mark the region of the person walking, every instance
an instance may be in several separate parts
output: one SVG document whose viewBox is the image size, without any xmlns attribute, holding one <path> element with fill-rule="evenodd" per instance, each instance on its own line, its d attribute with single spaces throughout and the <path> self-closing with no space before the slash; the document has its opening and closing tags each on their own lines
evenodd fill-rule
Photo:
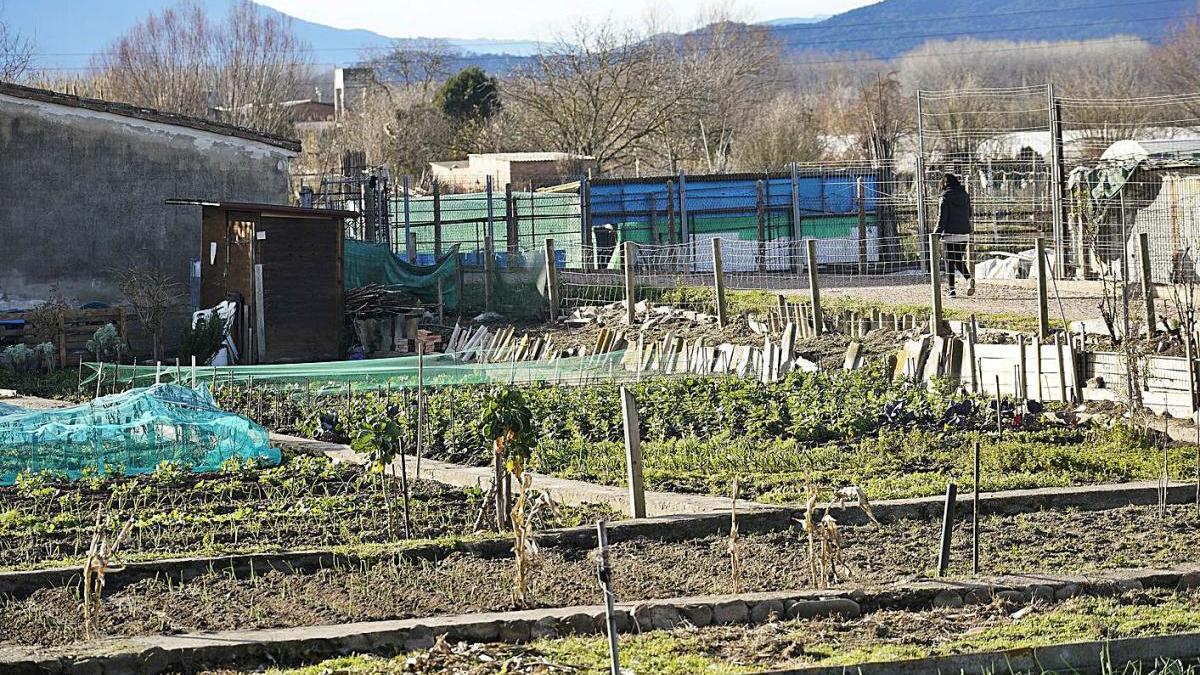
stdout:
<svg viewBox="0 0 1200 675">
<path fill-rule="evenodd" d="M 970 199 L 962 183 L 957 176 L 951 173 L 947 173 L 942 177 L 939 204 L 939 215 L 935 233 L 941 237 L 944 244 L 948 293 L 949 297 L 956 297 L 956 272 L 960 272 L 970 282 L 966 293 L 969 297 L 975 293 L 975 281 L 967 265 L 966 257 L 968 245 L 972 231 L 972 208 Z"/>
</svg>

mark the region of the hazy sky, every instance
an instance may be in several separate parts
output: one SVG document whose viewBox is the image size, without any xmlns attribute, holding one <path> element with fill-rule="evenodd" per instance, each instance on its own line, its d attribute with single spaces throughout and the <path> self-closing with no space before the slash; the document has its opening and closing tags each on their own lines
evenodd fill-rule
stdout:
<svg viewBox="0 0 1200 675">
<path fill-rule="evenodd" d="M 599 21 L 611 18 L 619 22 L 640 23 L 647 14 L 667 17 L 686 26 L 704 9 L 716 6 L 731 8 L 735 15 L 751 21 L 835 14 L 879 0 L 731 0 L 723 2 L 708 2 L 701 0 L 297 0 L 257 0 L 296 17 L 341 28 L 362 28 L 395 37 L 428 37 L 550 40 L 563 34 L 578 20 Z"/>
</svg>

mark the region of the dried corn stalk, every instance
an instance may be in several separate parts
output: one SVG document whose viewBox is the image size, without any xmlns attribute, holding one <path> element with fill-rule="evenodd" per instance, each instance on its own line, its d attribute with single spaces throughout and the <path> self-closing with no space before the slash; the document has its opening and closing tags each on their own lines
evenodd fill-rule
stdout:
<svg viewBox="0 0 1200 675">
<path fill-rule="evenodd" d="M 553 510 L 555 504 L 546 493 L 542 493 L 532 500 L 529 499 L 529 491 L 532 481 L 532 476 L 526 473 L 518 477 L 518 485 L 520 490 L 510 515 L 514 536 L 514 547 L 515 567 L 512 597 L 514 604 L 520 607 L 531 607 L 529 588 L 530 576 L 540 564 L 539 558 L 540 550 L 534 537 L 535 525 L 542 510 Z"/>
<path fill-rule="evenodd" d="M 817 588 L 826 588 L 832 583 L 836 583 L 849 577 L 850 571 L 844 561 L 842 554 L 843 541 L 836 519 L 829 513 L 834 505 L 844 508 L 847 500 L 853 499 L 874 525 L 879 525 L 863 490 L 857 486 L 848 486 L 836 491 L 824 509 L 824 513 L 818 518 L 818 505 L 821 495 L 819 489 L 810 482 L 807 486 L 806 508 L 802 523 L 808 539 L 808 559 L 811 582 Z"/>
<path fill-rule="evenodd" d="M 740 551 L 741 545 L 738 538 L 738 531 L 736 511 L 736 504 L 739 494 L 739 485 L 736 476 L 733 482 L 733 496 L 731 506 L 731 527 L 728 548 L 730 556 L 730 569 L 734 594 L 741 592 L 741 580 Z"/>
<path fill-rule="evenodd" d="M 98 633 L 99 618 L 106 573 L 123 571 L 124 565 L 114 563 L 121 544 L 132 528 L 133 522 L 132 517 L 117 531 L 110 531 L 102 512 L 97 512 L 93 535 L 87 556 L 83 568 L 83 613 L 85 634 L 90 637 L 95 637 Z"/>
</svg>

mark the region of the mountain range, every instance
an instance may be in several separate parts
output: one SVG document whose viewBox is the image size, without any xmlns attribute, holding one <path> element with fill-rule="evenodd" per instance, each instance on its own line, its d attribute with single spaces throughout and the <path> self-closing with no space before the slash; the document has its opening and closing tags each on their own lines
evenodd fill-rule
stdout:
<svg viewBox="0 0 1200 675">
<path fill-rule="evenodd" d="M 1197 14 L 1193 0 L 942 0 L 887 0 L 832 16 L 778 18 L 760 23 L 775 34 L 787 55 L 822 52 L 891 58 L 929 41 L 970 37 L 985 40 L 1046 41 L 1090 39 L 1124 35 L 1157 42 Z M 70 70 L 88 66 L 90 57 L 151 11 L 173 4 L 173 0 L 123 0 L 119 3 L 72 0 L 23 0 L 0 4 L 0 18 L 34 41 L 39 68 Z M 391 44 L 395 37 L 368 30 L 339 28 L 294 18 L 294 31 L 313 48 L 313 61 L 324 67 L 353 64 L 365 55 Z M 462 52 L 455 65 L 477 64 L 500 74 L 518 65 L 543 45 L 533 40 L 448 39 L 444 42 Z M 214 16 L 222 16 L 232 0 L 205 0 L 204 4 Z M 264 5 L 264 12 L 278 12 Z"/>
</svg>

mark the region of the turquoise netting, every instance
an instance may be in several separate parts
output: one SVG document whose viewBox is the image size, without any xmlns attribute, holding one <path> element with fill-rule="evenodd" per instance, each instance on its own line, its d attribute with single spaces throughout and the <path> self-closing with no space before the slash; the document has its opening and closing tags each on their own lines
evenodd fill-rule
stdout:
<svg viewBox="0 0 1200 675">
<path fill-rule="evenodd" d="M 215 471 L 225 460 L 235 457 L 271 463 L 279 463 L 280 453 L 268 445 L 268 431 L 251 420 L 219 409 L 205 386 L 191 388 L 169 384 L 161 384 L 97 398 L 88 404 L 54 410 L 26 410 L 0 414 L 0 485 L 12 484 L 19 472 L 52 470 L 76 479 L 87 466 L 101 471 L 120 468 L 127 474 L 150 472 L 165 459 L 197 471 Z"/>
</svg>

